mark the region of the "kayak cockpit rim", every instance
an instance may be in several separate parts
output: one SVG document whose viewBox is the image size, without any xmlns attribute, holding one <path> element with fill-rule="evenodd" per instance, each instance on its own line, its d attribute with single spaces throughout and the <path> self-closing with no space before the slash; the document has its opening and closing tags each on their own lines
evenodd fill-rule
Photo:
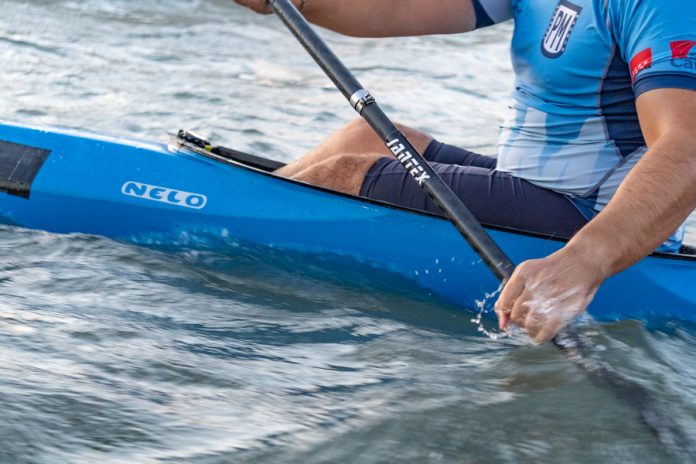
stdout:
<svg viewBox="0 0 696 464">
<path fill-rule="evenodd" d="M 440 220 L 447 221 L 445 217 L 428 212 L 402 206 L 387 202 L 345 193 L 279 176 L 273 172 L 286 164 L 283 163 L 222 146 L 215 146 L 208 143 L 203 146 L 197 145 L 180 137 L 181 133 L 190 133 L 182 130 L 177 133 L 169 133 L 173 147 L 178 151 L 184 149 L 222 163 L 231 165 L 282 181 L 294 184 L 302 187 L 319 191 L 332 195 L 340 196 L 361 202 L 429 217 Z M 567 239 L 557 237 L 545 234 L 517 229 L 512 227 L 507 227 L 483 223 L 484 228 L 506 232 L 558 242 L 567 242 Z M 688 252 L 670 253 L 655 252 L 651 256 L 670 259 L 696 261 L 696 248 L 687 245 L 681 248 Z"/>
</svg>

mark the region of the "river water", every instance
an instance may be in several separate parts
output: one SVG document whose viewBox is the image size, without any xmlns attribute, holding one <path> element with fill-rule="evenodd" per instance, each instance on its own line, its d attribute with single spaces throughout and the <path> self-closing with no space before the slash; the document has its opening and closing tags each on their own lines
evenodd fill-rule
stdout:
<svg viewBox="0 0 696 464">
<path fill-rule="evenodd" d="M 404 288 L 359 274 L 345 276 L 281 253 L 244 248 L 231 251 L 145 248 L 92 236 L 64 236 L 4 226 L 0 230 L 0 463 L 196 463 L 589 462 L 683 462 L 688 459 L 650 432 L 636 410 L 590 380 L 552 346 L 532 346 L 520 335 L 495 341 L 480 334 L 472 315 Z M 259 17 L 223 0 L 3 0 L 0 18 L 0 118 L 66 126 L 164 141 L 168 130 L 196 129 L 219 143 L 286 161 L 302 154 L 353 117 L 353 112 L 274 17 Z M 326 39 L 397 120 L 425 129 L 445 141 L 492 153 L 512 82 L 507 45 L 510 29 L 505 26 L 466 36 L 358 41 L 324 32 Z M 592 337 L 601 350 L 595 355 L 649 393 L 660 415 L 694 441 L 696 426 L 696 327 L 668 323 L 649 327 L 637 322 L 606 324 Z"/>
</svg>

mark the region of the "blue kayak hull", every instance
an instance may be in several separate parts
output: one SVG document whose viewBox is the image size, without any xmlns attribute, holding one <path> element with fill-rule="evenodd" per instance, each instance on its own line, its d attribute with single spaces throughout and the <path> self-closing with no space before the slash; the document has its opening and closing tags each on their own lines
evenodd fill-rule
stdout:
<svg viewBox="0 0 696 464">
<path fill-rule="evenodd" d="M 12 173 L 3 173 L 6 192 L 0 193 L 0 218 L 6 223 L 58 233 L 94 234 L 137 243 L 177 244 L 184 237 L 218 237 L 283 249 L 338 255 L 406 277 L 425 290 L 471 310 L 487 294 L 498 289 L 497 281 L 449 222 L 441 218 L 336 193 L 284 179 L 244 164 L 213 159 L 191 149 L 56 128 L 32 127 L 0 121 L 0 141 L 28 150 L 43 150 L 45 161 L 37 167 L 26 193 L 12 191 Z M 605 282 L 589 310 L 599 321 L 624 319 L 696 321 L 696 259 L 689 256 L 653 255 Z M 508 230 L 488 229 L 492 237 L 515 262 L 544 256 L 560 248 L 563 242 Z M 0 163 L 16 162 L 16 157 L 8 160 L 0 147 Z"/>
</svg>

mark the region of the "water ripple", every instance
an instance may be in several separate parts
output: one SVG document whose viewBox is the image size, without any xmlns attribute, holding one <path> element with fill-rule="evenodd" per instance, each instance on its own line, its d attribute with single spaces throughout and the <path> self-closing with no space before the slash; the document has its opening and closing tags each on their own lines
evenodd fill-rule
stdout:
<svg viewBox="0 0 696 464">
<path fill-rule="evenodd" d="M 517 337 L 494 341 L 480 335 L 470 315 L 408 287 L 399 278 L 340 263 L 333 257 L 310 257 L 226 242 L 223 253 L 213 247 L 191 247 L 184 238 L 178 247 L 137 246 L 79 234 L 64 236 L 0 226 L 0 412 L 0 463 L 54 463 L 393 462 L 668 462 L 671 458 L 625 404 L 598 388 L 552 347 L 533 347 Z M 200 131 L 223 143 L 286 161 L 300 155 L 354 116 L 337 92 L 277 21 L 248 14 L 227 0 L 84 0 L 7 0 L 0 22 L 0 79 L 4 93 L 0 111 L 5 118 L 163 140 L 165 132 L 184 127 Z M 321 32 L 396 119 L 429 130 L 440 139 L 492 153 L 512 81 L 507 55 L 509 27 L 487 29 L 472 37 L 442 37 L 361 41 Z M 600 340 L 604 359 L 652 393 L 667 413 L 686 430 L 695 430 L 696 402 L 689 393 L 696 388 L 696 328 L 687 326 L 645 327 L 637 322 L 606 325 Z"/>
</svg>

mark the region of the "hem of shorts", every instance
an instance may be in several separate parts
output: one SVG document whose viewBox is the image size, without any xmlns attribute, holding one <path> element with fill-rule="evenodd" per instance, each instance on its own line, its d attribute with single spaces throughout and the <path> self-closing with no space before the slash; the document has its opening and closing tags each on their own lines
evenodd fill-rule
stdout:
<svg viewBox="0 0 696 464">
<path fill-rule="evenodd" d="M 385 164 L 392 161 L 394 158 L 386 157 L 379 158 L 370 168 L 365 176 L 359 192 L 359 196 L 369 198 L 369 192 L 373 183 L 373 179 L 381 172 Z"/>
<path fill-rule="evenodd" d="M 384 167 L 385 164 L 394 160 L 394 158 L 386 156 L 377 160 L 368 171 L 364 179 L 359 192 L 359 196 L 369 198 L 369 191 L 372 183 L 372 179 L 379 174 Z M 445 144 L 434 139 L 429 142 L 429 143 L 423 153 L 423 157 L 427 159 L 432 158 L 441 150 L 444 145 Z"/>
</svg>

